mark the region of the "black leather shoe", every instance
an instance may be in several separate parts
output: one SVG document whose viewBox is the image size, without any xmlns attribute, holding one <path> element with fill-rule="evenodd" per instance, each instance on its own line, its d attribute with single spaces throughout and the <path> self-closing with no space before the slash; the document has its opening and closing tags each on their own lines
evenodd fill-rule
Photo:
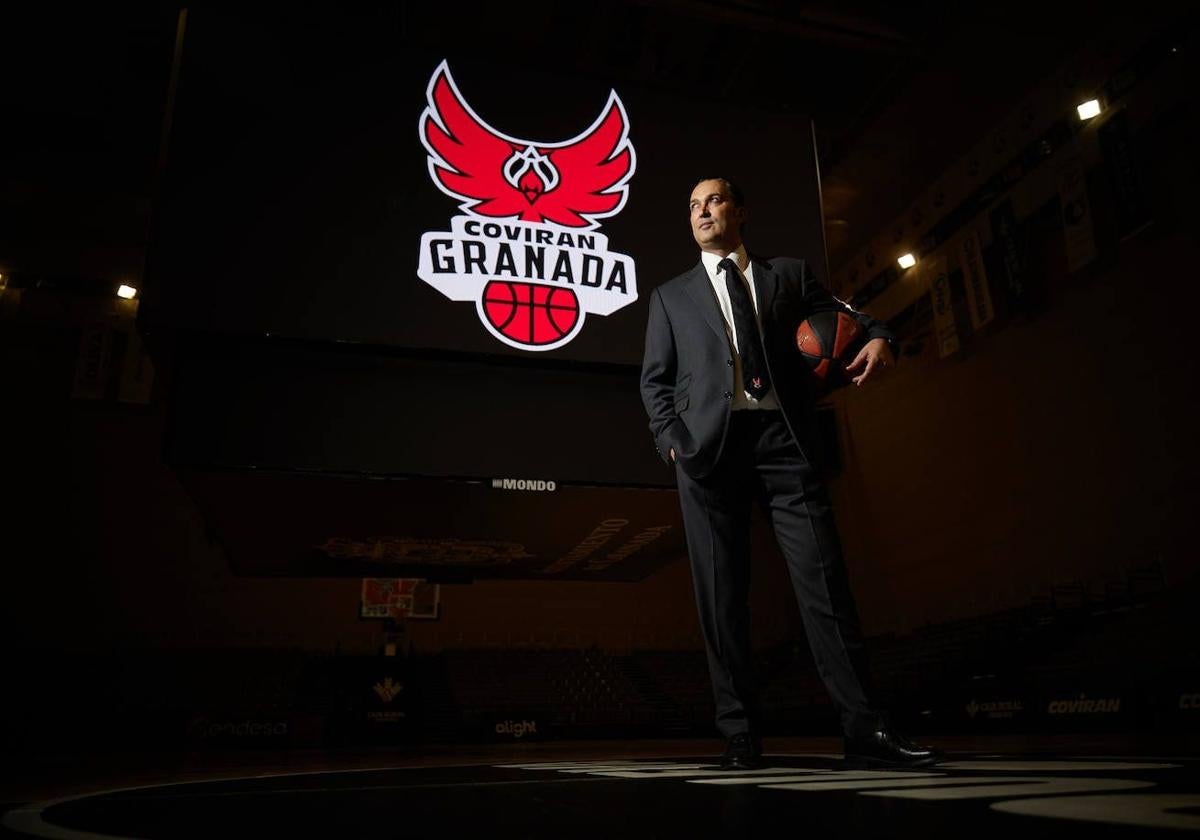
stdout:
<svg viewBox="0 0 1200 840">
<path fill-rule="evenodd" d="M 760 767 L 762 754 L 761 741 L 749 733 L 738 733 L 728 739 L 726 749 L 720 761 L 720 768 L 724 770 L 741 770 L 754 769 Z"/>
<path fill-rule="evenodd" d="M 880 727 L 867 735 L 851 738 L 847 736 L 844 743 L 844 765 L 851 769 L 864 769 L 873 767 L 912 768 L 930 766 L 945 758 L 945 754 L 936 748 L 917 746 L 901 735 L 885 727 Z"/>
</svg>

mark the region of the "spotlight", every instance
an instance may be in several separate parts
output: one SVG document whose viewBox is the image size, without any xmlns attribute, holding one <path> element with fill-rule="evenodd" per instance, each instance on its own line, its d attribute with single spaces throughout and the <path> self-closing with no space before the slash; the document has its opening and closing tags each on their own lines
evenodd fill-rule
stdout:
<svg viewBox="0 0 1200 840">
<path fill-rule="evenodd" d="M 914 266 L 917 261 L 914 255 L 910 253 L 906 253 L 898 258 L 898 263 L 902 269 L 908 269 Z"/>
<path fill-rule="evenodd" d="M 1084 121 L 1091 119 L 1100 114 L 1101 107 L 1098 99 L 1091 99 L 1077 106 L 1077 111 L 1080 119 Z"/>
<path fill-rule="evenodd" d="M 137 289 L 128 285 L 121 284 L 117 292 L 118 296 L 125 299 L 133 299 L 137 293 Z"/>
</svg>

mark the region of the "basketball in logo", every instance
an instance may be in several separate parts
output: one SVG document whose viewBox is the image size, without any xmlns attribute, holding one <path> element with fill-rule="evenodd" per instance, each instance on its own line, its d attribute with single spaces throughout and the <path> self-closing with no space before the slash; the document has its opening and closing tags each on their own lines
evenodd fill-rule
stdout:
<svg viewBox="0 0 1200 840">
<path fill-rule="evenodd" d="M 483 291 L 481 307 L 487 323 L 493 330 L 517 344 L 534 347 L 558 342 L 574 330 L 580 318 L 579 302 L 574 292 L 566 288 L 520 282 L 494 280 L 487 283 Z"/>
<path fill-rule="evenodd" d="M 800 324 L 796 333 L 797 346 L 817 384 L 826 389 L 834 389 L 845 385 L 851 380 L 844 370 L 866 343 L 865 331 L 857 320 L 845 312 L 825 311 L 814 314 Z"/>
</svg>

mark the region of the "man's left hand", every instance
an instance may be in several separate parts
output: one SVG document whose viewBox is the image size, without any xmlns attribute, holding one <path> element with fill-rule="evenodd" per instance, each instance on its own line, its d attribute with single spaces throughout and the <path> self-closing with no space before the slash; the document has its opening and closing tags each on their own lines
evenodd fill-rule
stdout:
<svg viewBox="0 0 1200 840">
<path fill-rule="evenodd" d="M 858 386 L 872 377 L 889 368 L 894 367 L 894 359 L 888 340 L 881 338 L 876 338 L 869 341 L 859 352 L 854 359 L 846 368 L 847 373 L 854 373 L 857 369 L 862 368 L 861 374 L 851 380 Z"/>
</svg>

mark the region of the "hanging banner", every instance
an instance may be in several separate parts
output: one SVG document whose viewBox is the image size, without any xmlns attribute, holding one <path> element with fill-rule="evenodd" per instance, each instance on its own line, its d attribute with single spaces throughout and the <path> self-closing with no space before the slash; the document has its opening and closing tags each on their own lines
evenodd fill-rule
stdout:
<svg viewBox="0 0 1200 840">
<path fill-rule="evenodd" d="M 1064 235 L 1068 272 L 1072 273 L 1095 260 L 1096 250 L 1091 209 L 1087 191 L 1086 172 L 1083 160 L 1077 151 L 1072 150 L 1064 159 L 1058 169 L 1059 194 L 1064 230 Z"/>
<path fill-rule="evenodd" d="M 1107 120 L 1099 129 L 1098 133 L 1106 167 L 1112 185 L 1118 232 L 1122 239 L 1139 231 L 1153 220 L 1137 164 L 1126 113 L 1120 111 Z"/>
<path fill-rule="evenodd" d="M 977 331 L 994 319 L 994 309 L 985 267 L 982 257 L 981 241 L 977 230 L 972 227 L 965 234 L 960 243 L 960 258 L 968 309 L 973 330 Z"/>
<path fill-rule="evenodd" d="M 990 218 L 994 242 L 999 254 L 999 264 L 1012 308 L 1023 311 L 1032 308 L 1033 291 L 1030 286 L 1028 263 L 1029 258 L 1025 232 L 1016 217 L 1011 196 L 1006 198 L 991 211 Z"/>
<path fill-rule="evenodd" d="M 126 334 L 127 338 L 118 388 L 118 398 L 119 402 L 146 405 L 150 404 L 154 377 L 154 369 L 152 361 L 143 344 L 136 328 L 130 328 Z"/>
<path fill-rule="evenodd" d="M 959 348 L 959 336 L 954 314 L 947 259 L 944 254 L 925 259 L 925 268 L 930 279 L 930 291 L 939 353 L 939 357 L 943 358 L 956 352 Z"/>
<path fill-rule="evenodd" d="M 112 332 L 107 326 L 87 326 L 82 330 L 72 390 L 72 398 L 78 400 L 99 400 L 104 398 L 109 376 L 109 370 L 112 351 Z"/>
</svg>

